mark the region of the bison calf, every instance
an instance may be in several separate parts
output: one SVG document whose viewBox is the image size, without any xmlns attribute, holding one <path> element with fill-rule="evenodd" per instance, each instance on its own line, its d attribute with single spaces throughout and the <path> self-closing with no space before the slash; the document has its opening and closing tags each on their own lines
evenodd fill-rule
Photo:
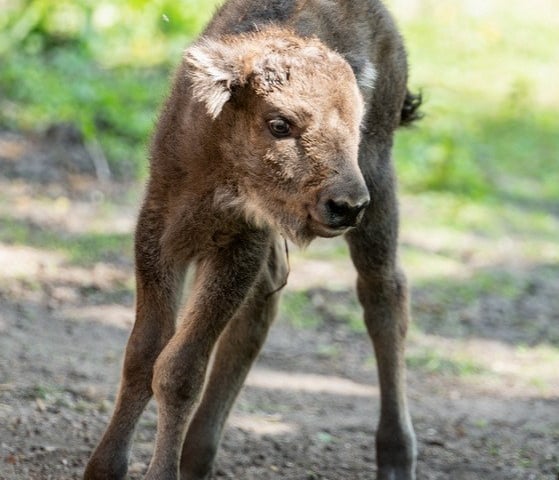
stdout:
<svg viewBox="0 0 559 480">
<path fill-rule="evenodd" d="M 209 478 L 225 420 L 269 329 L 287 272 L 282 236 L 302 246 L 317 236 L 328 237 L 345 234 L 358 275 L 358 292 L 377 357 L 381 392 L 381 411 L 376 440 L 379 479 L 414 480 L 416 445 L 406 404 L 403 344 L 408 322 L 406 279 L 397 266 L 398 215 L 391 152 L 394 129 L 416 117 L 417 99 L 406 92 L 407 72 L 405 49 L 391 18 L 378 0 L 230 0 L 219 10 L 198 41 L 187 50 L 158 123 L 152 146 L 150 178 L 137 226 L 135 242 L 137 291 L 136 321 L 127 346 L 120 388 L 113 417 L 84 474 L 87 480 L 125 478 L 129 451 L 136 422 L 153 393 L 158 403 L 158 422 L 155 449 L 146 480 L 199 480 Z M 185 305 L 179 308 L 184 275 L 189 264 L 196 266 L 193 288 Z"/>
</svg>

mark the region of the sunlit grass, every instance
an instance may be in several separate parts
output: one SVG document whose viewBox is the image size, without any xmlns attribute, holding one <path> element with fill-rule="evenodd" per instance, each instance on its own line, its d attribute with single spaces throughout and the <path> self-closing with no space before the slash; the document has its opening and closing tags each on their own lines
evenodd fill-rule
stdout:
<svg viewBox="0 0 559 480">
<path fill-rule="evenodd" d="M 322 319 L 313 307 L 310 297 L 306 292 L 288 292 L 283 295 L 280 307 L 280 315 L 284 317 L 294 326 L 298 328 L 310 329 L 316 327 L 322 323 Z"/>
<path fill-rule="evenodd" d="M 108 158 L 111 171 L 118 177 L 132 178 L 145 171 L 147 137 L 156 120 L 158 107 L 164 96 L 167 88 L 167 74 L 165 69 L 143 69 L 132 67 L 123 67 L 110 70 L 102 68 L 88 57 L 71 50 L 59 50 L 40 58 L 17 54 L 8 57 L 0 76 L 0 86 L 10 92 L 10 98 L 0 101 L 4 108 L 0 114 L 0 122 L 9 127 L 27 130 L 44 128 L 51 123 L 70 122 L 77 124 L 88 140 L 97 136 Z"/>
<path fill-rule="evenodd" d="M 55 2 L 47 0 L 24 7 L 23 2 L 14 2 L 0 19 L 0 93 L 0 127 L 28 130 L 42 130 L 52 123 L 71 122 L 80 128 L 88 140 L 96 138 L 107 156 L 113 174 L 118 178 L 138 178 L 146 175 L 146 146 L 161 103 L 167 91 L 170 73 L 180 60 L 182 51 L 204 25 L 218 2 L 193 0 L 181 3 L 160 0 L 152 2 L 101 2 L 91 5 L 87 2 Z"/>
<path fill-rule="evenodd" d="M 407 355 L 406 358 L 407 366 L 413 370 L 420 370 L 426 373 L 432 374 L 449 375 L 460 377 L 466 377 L 488 373 L 488 370 L 474 360 L 463 355 L 458 355 L 448 356 L 435 349 L 429 348 L 422 348 Z"/>
<path fill-rule="evenodd" d="M 556 372 L 559 365 L 559 347 L 546 344 L 535 345 L 531 347 L 512 345 L 484 337 L 450 336 L 425 332 L 413 322 L 409 332 L 406 357 L 408 368 L 413 372 L 421 372 L 428 375 L 451 376 L 473 385 L 482 385 L 498 389 L 505 385 L 515 384 L 517 389 L 515 393 L 507 392 L 512 395 L 526 395 L 530 392 L 536 392 L 540 395 L 552 397 L 558 386 Z"/>
<path fill-rule="evenodd" d="M 396 156 L 402 184 L 407 191 L 446 190 L 476 198 L 497 197 L 516 200 L 535 199 L 558 200 L 559 188 L 553 178 L 559 177 L 559 123 L 556 113 L 559 102 L 559 84 L 554 79 L 559 78 L 559 51 L 556 47 L 559 24 L 559 5 L 551 0 L 542 0 L 533 5 L 518 1 L 479 2 L 475 1 L 436 3 L 430 0 L 392 0 L 392 4 L 407 42 L 411 68 L 411 85 L 424 92 L 426 117 L 416 130 L 401 133 L 397 140 Z"/>
<path fill-rule="evenodd" d="M 3 216 L 0 220 L 0 242 L 10 245 L 25 245 L 62 253 L 69 263 L 79 265 L 90 266 L 98 262 L 120 262 L 124 259 L 130 260 L 132 253 L 132 237 L 127 233 L 88 232 L 77 234 L 65 233 L 47 229 L 18 219 Z"/>
</svg>

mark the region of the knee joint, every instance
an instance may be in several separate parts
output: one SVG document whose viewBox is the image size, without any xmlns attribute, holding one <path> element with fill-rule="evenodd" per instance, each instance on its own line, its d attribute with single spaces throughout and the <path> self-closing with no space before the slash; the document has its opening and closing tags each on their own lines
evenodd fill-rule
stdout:
<svg viewBox="0 0 559 480">
<path fill-rule="evenodd" d="M 387 272 L 380 272 L 375 274 L 365 275 L 360 274 L 357 283 L 357 289 L 360 301 L 365 305 L 369 303 L 375 304 L 381 302 L 400 303 L 407 300 L 407 283 L 405 275 L 402 271 L 398 270 Z"/>
<path fill-rule="evenodd" d="M 157 399 L 173 403 L 177 402 L 186 403 L 193 401 L 197 398 L 204 381 L 204 372 L 200 365 L 193 365 L 192 362 L 185 361 L 183 362 L 172 357 L 162 356 L 156 361 L 153 373 L 152 388 L 154 394 Z"/>
</svg>

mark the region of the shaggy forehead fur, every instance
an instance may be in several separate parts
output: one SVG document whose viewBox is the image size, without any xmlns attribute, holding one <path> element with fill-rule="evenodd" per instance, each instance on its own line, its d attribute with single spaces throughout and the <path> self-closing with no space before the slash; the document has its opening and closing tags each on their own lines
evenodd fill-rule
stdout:
<svg viewBox="0 0 559 480">
<path fill-rule="evenodd" d="M 297 84 L 301 98 L 313 98 L 336 90 L 337 85 L 342 85 L 344 89 L 350 84 L 357 84 L 352 69 L 342 56 L 327 48 L 317 38 L 302 38 L 285 29 L 272 27 L 260 31 L 222 37 L 218 40 L 204 39 L 188 49 L 184 57 L 191 78 L 193 94 L 196 99 L 205 103 L 208 111 L 214 119 L 218 116 L 223 106 L 230 98 L 234 88 L 250 85 L 257 95 L 264 96 L 280 89 L 288 83 Z M 349 106 L 343 103 L 345 93 L 333 96 L 333 100 L 338 100 L 337 109 L 347 110 Z M 358 93 L 350 96 L 349 101 L 358 103 L 357 108 L 363 103 Z M 325 92 L 324 84 L 330 85 Z M 320 81 L 321 88 L 315 88 Z"/>
</svg>

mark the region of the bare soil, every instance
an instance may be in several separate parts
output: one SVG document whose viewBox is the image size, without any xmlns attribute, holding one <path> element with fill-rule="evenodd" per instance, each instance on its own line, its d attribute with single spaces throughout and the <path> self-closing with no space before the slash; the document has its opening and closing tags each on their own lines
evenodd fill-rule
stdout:
<svg viewBox="0 0 559 480">
<path fill-rule="evenodd" d="M 110 249 L 85 262 L 70 255 L 65 242 L 92 237 L 92 233 L 130 236 L 139 195 L 137 187 L 101 179 L 90 150 L 71 128 L 63 126 L 47 135 L 27 136 L 5 132 L 0 134 L 0 480 L 79 479 L 88 457 L 108 421 L 117 388 L 123 349 L 133 321 L 133 267 L 129 240 L 118 253 Z M 440 284 L 421 283 L 413 288 L 414 325 L 409 336 L 409 400 L 419 446 L 418 480 L 559 480 L 559 299 L 558 265 L 503 266 L 493 267 L 519 280 L 519 286 L 511 295 L 486 293 L 467 298 L 440 295 Z M 337 270 L 328 270 L 331 260 L 309 260 L 295 255 L 286 300 L 297 294 L 308 301 L 309 314 L 321 321 L 297 328 L 285 309 L 277 321 L 228 422 L 215 469 L 215 479 L 374 479 L 374 439 L 378 410 L 378 386 L 370 343 L 364 331 L 347 322 L 341 308 L 358 309 L 352 288 L 353 274 L 348 259 L 334 259 Z M 155 405 L 151 404 L 140 422 L 132 455 L 129 478 L 141 479 L 149 462 L 156 426 Z M 403 243 L 414 242 L 411 234 Z"/>
</svg>

